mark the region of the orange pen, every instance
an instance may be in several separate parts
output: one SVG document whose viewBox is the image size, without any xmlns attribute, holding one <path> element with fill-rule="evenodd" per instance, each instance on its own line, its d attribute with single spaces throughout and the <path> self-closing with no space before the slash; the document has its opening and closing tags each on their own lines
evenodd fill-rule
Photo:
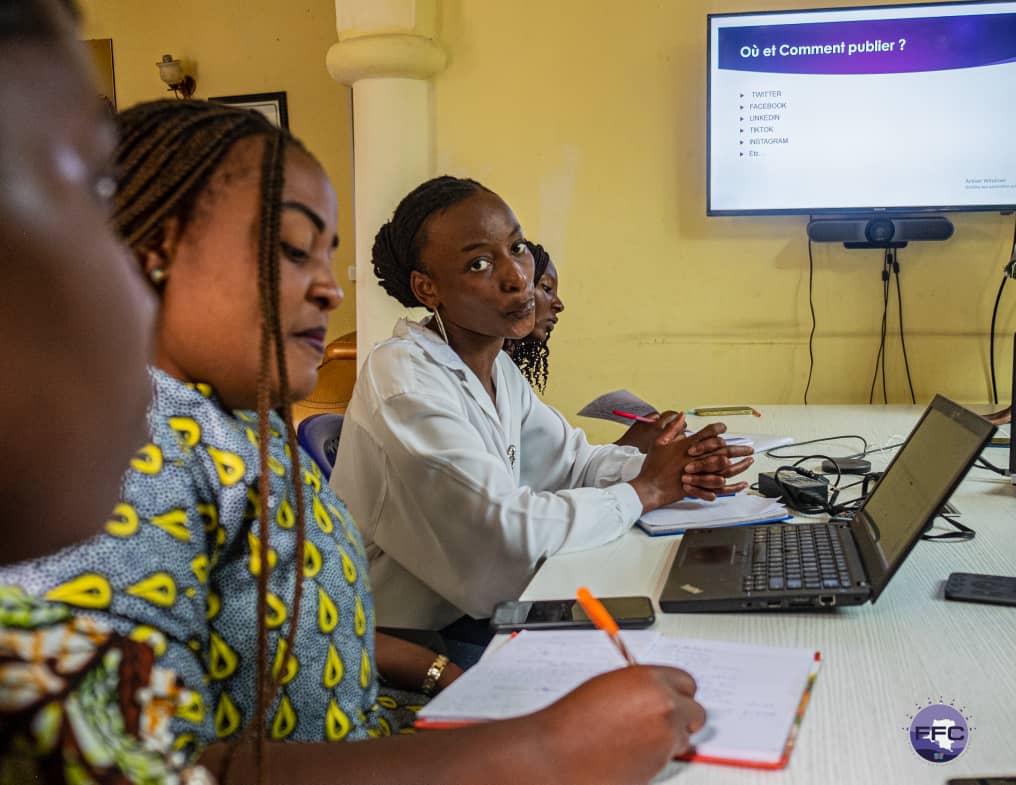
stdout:
<svg viewBox="0 0 1016 785">
<path fill-rule="evenodd" d="M 605 632 L 621 654 L 631 667 L 638 664 L 625 645 L 619 634 L 619 628 L 616 622 L 600 601 L 594 597 L 586 587 L 580 587 L 577 591 L 577 599 L 586 614 L 596 627 Z"/>
</svg>

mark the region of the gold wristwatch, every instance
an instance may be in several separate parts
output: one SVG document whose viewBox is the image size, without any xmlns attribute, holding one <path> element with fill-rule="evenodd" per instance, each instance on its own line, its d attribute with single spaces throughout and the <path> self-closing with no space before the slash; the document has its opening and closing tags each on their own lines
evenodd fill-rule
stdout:
<svg viewBox="0 0 1016 785">
<path fill-rule="evenodd" d="M 421 692 L 427 696 L 431 696 L 437 691 L 437 683 L 449 662 L 449 658 L 444 655 L 438 655 L 428 668 L 421 685 Z"/>
</svg>

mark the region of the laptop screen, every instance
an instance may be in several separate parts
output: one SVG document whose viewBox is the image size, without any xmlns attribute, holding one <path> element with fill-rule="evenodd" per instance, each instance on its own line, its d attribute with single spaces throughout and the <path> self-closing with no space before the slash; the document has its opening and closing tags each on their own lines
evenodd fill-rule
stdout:
<svg viewBox="0 0 1016 785">
<path fill-rule="evenodd" d="M 940 396 L 936 396 L 856 516 L 852 527 L 872 588 L 872 598 L 877 597 L 917 540 L 920 534 L 965 475 L 994 429 L 988 421 Z"/>
</svg>

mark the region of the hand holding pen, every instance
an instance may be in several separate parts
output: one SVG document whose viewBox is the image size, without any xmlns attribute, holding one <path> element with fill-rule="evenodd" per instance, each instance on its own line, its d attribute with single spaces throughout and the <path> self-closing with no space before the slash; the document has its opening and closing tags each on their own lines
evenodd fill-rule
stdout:
<svg viewBox="0 0 1016 785">
<path fill-rule="evenodd" d="M 582 759 L 588 770 L 577 774 L 576 782 L 646 782 L 670 760 L 687 753 L 690 747 L 690 736 L 705 725 L 706 711 L 694 698 L 698 686 L 689 674 L 681 669 L 665 666 L 637 665 L 616 632 L 611 636 L 629 665 L 591 679 L 546 711 L 552 714 L 551 727 L 564 727 L 573 722 L 581 723 L 592 736 L 588 740 L 588 757 Z M 591 620 L 616 631 L 616 622 L 588 590 L 583 588 L 578 591 L 579 602 Z M 626 751 L 625 755 L 615 755 L 620 748 Z M 604 713 L 608 706 L 609 718 Z"/>
<path fill-rule="evenodd" d="M 669 410 L 645 416 L 639 415 L 616 408 L 612 413 L 634 421 L 624 434 L 616 440 L 614 444 L 636 447 L 640 452 L 647 453 L 652 443 L 669 424 L 680 417 L 683 423 L 684 417 L 682 413 Z"/>
</svg>

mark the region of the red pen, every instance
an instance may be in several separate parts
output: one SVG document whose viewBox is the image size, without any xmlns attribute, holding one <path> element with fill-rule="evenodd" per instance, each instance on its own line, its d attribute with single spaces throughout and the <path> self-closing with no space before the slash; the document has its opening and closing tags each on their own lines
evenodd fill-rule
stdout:
<svg viewBox="0 0 1016 785">
<path fill-rule="evenodd" d="M 656 419 L 638 415 L 624 410 L 617 409 L 613 409 L 612 412 L 615 415 L 630 419 L 638 422 L 649 423 L 656 422 Z"/>
</svg>

